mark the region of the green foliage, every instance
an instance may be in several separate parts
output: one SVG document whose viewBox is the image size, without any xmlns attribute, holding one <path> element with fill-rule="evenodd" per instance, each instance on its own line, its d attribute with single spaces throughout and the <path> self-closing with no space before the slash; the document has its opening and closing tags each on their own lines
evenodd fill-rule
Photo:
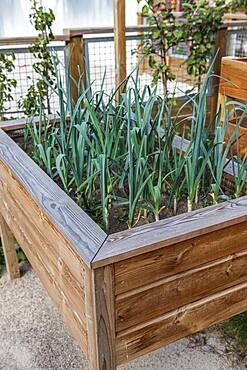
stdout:
<svg viewBox="0 0 247 370">
<path fill-rule="evenodd" d="M 15 55 L 11 52 L 9 53 L 0 54 L 0 116 L 2 120 L 3 116 L 3 115 L 5 111 L 5 103 L 9 102 L 13 100 L 13 97 L 11 93 L 12 89 L 16 87 L 18 82 L 14 79 L 8 77 L 8 74 L 12 72 L 15 68 L 14 63 L 15 59 Z"/>
<path fill-rule="evenodd" d="M 17 259 L 18 263 L 23 262 L 21 261 L 26 261 L 26 257 L 24 253 L 17 243 L 16 242 L 15 249 L 16 247 Z M 1 243 L 1 238 L 0 241 L 0 278 L 4 265 L 5 267 L 5 259 Z"/>
<path fill-rule="evenodd" d="M 154 70 L 153 77 L 153 83 L 155 86 L 160 78 L 163 83 L 165 96 L 167 92 L 167 81 L 175 78 L 168 65 L 168 53 L 171 49 L 179 44 L 183 39 L 183 32 L 180 23 L 177 22 L 171 8 L 167 7 L 164 3 L 164 1 L 146 0 L 142 10 L 142 15 L 147 19 L 147 24 L 153 27 L 152 29 L 145 38 L 142 44 L 142 50 L 144 55 L 148 57 L 150 67 Z M 137 0 L 139 4 L 142 0 Z"/>
<path fill-rule="evenodd" d="M 221 326 L 225 334 L 235 340 L 238 347 L 240 347 L 243 357 L 246 357 L 247 351 L 247 312 L 245 312 L 241 314 L 234 317 L 229 320 L 222 323 Z"/>
<path fill-rule="evenodd" d="M 44 7 L 38 4 L 37 0 L 32 0 L 32 5 L 31 9 L 30 20 L 38 34 L 37 40 L 35 42 L 29 49 L 32 54 L 38 61 L 33 64 L 33 68 L 39 77 L 38 81 L 30 86 L 24 100 L 20 102 L 20 106 L 24 111 L 27 116 L 38 112 L 40 106 L 47 109 L 48 113 L 51 113 L 49 94 L 49 85 L 54 85 L 55 79 L 55 72 L 53 68 L 52 54 L 49 49 L 49 44 L 54 38 L 52 27 L 55 17 L 53 12 L 50 8 L 46 11 Z"/>
<path fill-rule="evenodd" d="M 200 77 L 207 72 L 209 59 L 210 61 L 212 57 L 212 52 L 215 41 L 215 34 L 220 28 L 223 22 L 223 17 L 230 9 L 230 2 L 229 4 L 224 0 L 216 0 L 214 6 L 209 6 L 208 0 L 200 0 L 196 2 L 193 0 L 188 0 L 183 4 L 184 8 L 183 17 L 186 19 L 184 37 L 185 42 L 189 43 L 189 55 L 186 61 L 188 67 L 187 69 L 189 74 L 199 77 L 199 84 L 200 82 Z"/>
<path fill-rule="evenodd" d="M 188 211 L 192 210 L 200 200 L 213 198 L 216 203 L 223 193 L 221 185 L 223 160 L 227 157 L 233 159 L 230 148 L 237 132 L 230 138 L 230 144 L 222 151 L 225 136 L 227 132 L 229 116 L 218 135 L 218 114 L 212 124 L 215 128 L 214 136 L 206 125 L 207 112 L 206 95 L 212 67 L 207 74 L 199 94 L 194 95 L 181 109 L 192 106 L 193 112 L 187 119 L 187 129 L 190 139 L 190 143 L 185 152 L 180 148 L 174 149 L 173 142 L 179 126 L 184 124 L 180 120 L 180 109 L 174 117 L 172 100 L 162 100 L 157 94 L 155 89 L 151 90 L 149 86 L 145 86 L 143 92 L 138 89 L 138 76 L 130 75 L 127 79 L 125 93 L 119 94 L 118 90 L 109 95 L 101 88 L 91 95 L 91 86 L 86 90 L 80 92 L 78 101 L 74 103 L 70 94 L 70 89 L 65 90 L 61 82 L 59 62 L 54 58 L 57 81 L 54 90 L 58 94 L 60 105 L 60 123 L 55 123 L 47 119 L 44 109 L 40 108 L 39 123 L 35 124 L 33 115 L 28 119 L 27 130 L 33 149 L 32 155 L 34 160 L 84 209 L 96 217 L 100 211 L 103 227 L 108 230 L 111 210 L 124 206 L 128 208 L 128 227 L 133 227 L 141 218 L 158 220 L 162 212 L 169 207 L 169 203 L 173 202 L 176 214 L 176 204 L 181 198 L 188 200 Z M 242 104 L 235 102 L 235 109 L 244 110 Z M 115 102 L 116 95 L 120 95 L 119 103 Z M 218 181 L 218 189 L 211 185 Z M 221 162 L 222 166 L 217 166 Z"/>
<path fill-rule="evenodd" d="M 163 82 L 165 95 L 167 91 L 167 81 L 175 79 L 169 66 L 167 57 L 169 52 L 172 48 L 178 49 L 184 41 L 188 47 L 188 55 L 184 63 L 187 65 L 187 70 L 189 74 L 197 77 L 198 83 L 198 87 L 200 87 L 203 74 L 207 72 L 212 55 L 213 49 L 215 42 L 215 35 L 222 25 L 224 14 L 237 9 L 242 6 L 246 8 L 246 0 L 235 1 L 215 0 L 213 6 L 209 4 L 209 0 L 186 0 L 183 4 L 184 10 L 182 16 L 183 22 L 178 22 L 174 16 L 171 7 L 167 6 L 164 1 L 145 0 L 142 10 L 142 15 L 146 18 L 147 24 L 154 27 L 146 36 L 141 46 L 144 54 L 149 60 L 149 65 L 153 70 L 153 83 L 155 86 L 160 78 Z"/>
</svg>

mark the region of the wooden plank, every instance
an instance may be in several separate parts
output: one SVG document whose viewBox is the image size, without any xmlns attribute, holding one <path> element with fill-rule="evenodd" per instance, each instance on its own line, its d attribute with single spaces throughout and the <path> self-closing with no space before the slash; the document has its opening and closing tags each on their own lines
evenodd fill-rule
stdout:
<svg viewBox="0 0 247 370">
<path fill-rule="evenodd" d="M 92 262 L 93 267 L 98 267 L 107 264 L 119 261 L 167 246 L 210 233 L 232 225 L 236 225 L 247 220 L 247 196 L 234 200 L 176 216 L 132 229 L 109 235 L 104 244 Z"/>
<path fill-rule="evenodd" d="M 167 278 L 162 279 L 136 289 L 127 292 L 116 297 L 116 330 L 118 332 L 154 318 L 180 307 L 198 300 L 243 282 L 247 280 L 247 272 L 245 267 L 247 264 L 247 250 L 241 252 L 193 269 Z M 139 279 L 142 279 L 142 272 Z"/>
<path fill-rule="evenodd" d="M 247 66 L 247 58 L 241 58 L 227 57 L 222 59 L 221 74 L 224 79 L 225 80 L 221 80 L 220 87 L 220 93 L 227 96 L 236 97 L 237 94 L 241 100 L 241 96 L 246 96 L 247 91 L 246 84 L 246 78 L 245 78 Z M 230 83 L 226 81 L 232 81 Z"/>
<path fill-rule="evenodd" d="M 80 347 L 83 352 L 87 355 L 88 348 L 87 343 L 87 336 L 85 324 L 71 303 L 67 298 L 59 282 L 59 276 L 58 272 L 55 276 L 51 274 L 48 267 L 47 260 L 42 261 L 38 256 L 34 254 L 35 249 L 31 247 L 27 250 L 26 245 L 26 240 L 19 238 L 18 234 L 18 241 L 25 251 L 28 259 L 32 264 L 32 266 L 49 296 L 52 300 L 58 312 L 61 316 L 64 323 L 68 329 L 70 333 L 76 341 Z M 83 295 L 81 298 L 82 302 L 80 311 L 83 312 Z"/>
<path fill-rule="evenodd" d="M 15 248 L 15 244 L 14 237 L 3 217 L 0 212 L 0 234 L 1 242 L 5 258 L 7 272 L 11 280 L 15 279 L 20 277 L 20 272 L 18 263 L 17 258 L 17 254 Z"/>
<path fill-rule="evenodd" d="M 117 87 L 125 80 L 126 76 L 126 32 L 125 9 L 125 0 L 114 0 L 114 33 L 115 55 L 115 82 Z"/>
<path fill-rule="evenodd" d="M 89 370 L 96 370 L 98 365 L 97 338 L 96 321 L 95 316 L 96 312 L 95 307 L 95 303 L 93 273 L 90 268 L 86 268 L 85 271 L 85 313 L 86 317 L 87 335 L 88 350 L 87 357 L 89 364 Z"/>
<path fill-rule="evenodd" d="M 60 189 L 49 176 L 45 174 L 43 170 L 31 160 L 31 159 L 14 141 L 9 138 L 7 134 L 0 130 L 0 161 L 16 180 L 23 186 L 33 199 L 40 207 L 42 211 L 42 217 L 47 217 L 57 232 L 62 234 L 64 238 L 70 242 L 72 247 L 80 256 L 89 266 L 91 261 L 105 240 L 106 235 L 103 231 L 81 208 L 77 206 L 75 202 Z"/>
<path fill-rule="evenodd" d="M 17 119 L 4 121 L 0 121 L 0 129 L 1 129 L 7 132 L 17 130 L 23 129 L 26 127 L 27 119 L 25 118 L 21 118 L 23 119 Z M 47 121 L 58 122 L 59 122 L 60 118 L 57 114 L 49 114 L 51 115 L 47 115 Z M 39 117 L 34 117 L 33 121 L 36 123 L 38 123 L 40 119 Z"/>
<path fill-rule="evenodd" d="M 158 318 L 145 323 L 122 332 L 116 337 L 117 363 L 120 364 L 126 362 L 157 349 L 165 345 L 192 334 L 212 325 L 227 319 L 246 310 L 247 304 L 247 283 L 244 283 L 196 302 L 164 315 Z"/>
<path fill-rule="evenodd" d="M 28 45 L 32 44 L 37 41 L 37 37 L 33 36 L 22 36 L 20 37 L 10 37 L 0 38 L 0 46 L 21 45 Z M 69 38 L 67 34 L 65 33 L 61 35 L 55 35 L 54 37 L 54 41 L 58 41 L 63 42 L 68 40 Z"/>
<path fill-rule="evenodd" d="M 220 81 L 219 76 L 221 76 L 221 66 L 222 58 L 226 56 L 227 54 L 227 27 L 225 26 L 218 30 L 216 34 L 215 44 L 216 58 L 214 64 L 214 75 L 212 79 L 212 91 L 211 112 L 211 119 L 213 119 L 217 112 L 218 101 L 218 97 Z"/>
<path fill-rule="evenodd" d="M 73 249 L 69 243 L 58 233 L 33 200 L 25 190 L 0 162 L 0 209 L 5 219 L 38 275 L 72 334 L 79 343 L 83 351 L 87 352 L 87 346 L 85 308 L 85 297 L 84 288 L 85 272 L 86 266 L 80 256 Z"/>
<path fill-rule="evenodd" d="M 243 12 L 237 12 L 235 13 L 228 13 L 224 15 L 224 20 L 230 21 L 235 20 L 245 20 L 246 22 L 247 18 L 247 15 Z"/>
<path fill-rule="evenodd" d="M 93 271 L 94 273 L 95 305 L 95 317 L 96 323 L 95 323 L 97 339 L 97 351 L 96 356 L 97 364 L 96 368 L 92 366 L 92 370 L 116 370 L 115 339 L 115 323 L 114 290 L 114 273 L 112 264 Z"/>
<path fill-rule="evenodd" d="M 127 259 L 116 263 L 115 268 L 116 294 L 123 293 L 154 282 L 166 277 L 198 267 L 210 262 L 241 251 L 246 250 L 247 221 L 235 225 L 229 226 L 204 235 L 202 234 L 180 242 L 171 244 L 157 250 Z"/>
<path fill-rule="evenodd" d="M 242 101 L 247 101 L 247 90 L 228 84 L 229 85 L 225 84 L 226 85 L 221 84 L 223 85 L 220 89 L 221 95 L 226 95 L 229 97 L 231 97 L 231 100 Z"/>
<path fill-rule="evenodd" d="M 81 90 L 85 86 L 86 78 L 86 72 L 84 58 L 84 41 L 82 35 L 77 37 L 72 37 L 68 43 L 67 42 L 68 48 L 68 53 L 69 73 L 71 78 L 70 82 L 71 86 L 71 93 L 73 101 L 77 102 L 79 96 L 78 91 L 78 84 L 80 80 L 81 86 L 80 85 Z"/>
<path fill-rule="evenodd" d="M 83 28 L 74 28 L 64 29 L 63 31 L 68 35 L 71 37 L 78 36 L 98 34 L 110 34 L 114 33 L 114 27 L 85 27 Z M 142 32 L 146 32 L 150 31 L 154 27 L 147 25 L 134 25 L 132 26 L 127 26 L 126 29 L 126 33 Z"/>
</svg>

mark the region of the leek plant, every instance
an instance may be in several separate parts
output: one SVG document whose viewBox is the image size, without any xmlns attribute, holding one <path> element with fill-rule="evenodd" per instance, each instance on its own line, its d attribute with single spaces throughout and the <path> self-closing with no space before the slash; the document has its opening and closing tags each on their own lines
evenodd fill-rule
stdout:
<svg viewBox="0 0 247 370">
<path fill-rule="evenodd" d="M 244 193 L 246 189 L 247 173 L 247 150 L 243 158 L 239 157 L 235 158 L 232 159 L 233 165 L 233 171 L 235 182 L 235 192 L 234 194 L 236 198 L 242 196 Z"/>
<path fill-rule="evenodd" d="M 211 68 L 205 78 L 198 96 L 195 96 L 193 100 L 193 112 L 191 117 L 190 138 L 190 143 L 185 154 L 185 164 L 184 168 L 185 172 L 185 178 L 188 195 L 187 198 L 187 202 L 188 212 L 191 212 L 193 208 L 193 203 L 198 204 L 200 188 L 203 177 L 206 170 L 211 153 L 208 148 L 208 131 L 206 127 L 207 113 L 207 90 L 209 82 L 211 70 Z"/>
<path fill-rule="evenodd" d="M 221 108 L 224 109 L 224 121 L 220 123 L 220 110 L 218 113 L 216 119 L 214 135 L 213 149 L 211 159 L 210 157 L 209 165 L 214 182 L 213 180 L 211 183 L 211 194 L 214 204 L 217 204 L 219 200 L 219 196 L 224 194 L 221 186 L 224 170 L 228 163 L 231 161 L 235 162 L 232 149 L 233 145 L 238 148 L 238 130 L 244 118 L 246 111 L 243 104 L 241 103 L 231 101 L 225 103 L 224 107 Z M 241 116 L 236 124 L 235 128 L 232 133 L 229 133 L 229 126 L 228 124 L 232 116 L 236 115 L 239 110 L 242 112 Z M 242 168 L 237 165 L 238 168 L 235 180 L 238 176 L 237 177 L 237 173 L 244 175 L 244 173 L 241 173 Z M 233 108 L 228 111 L 226 107 L 234 105 Z M 242 180 L 241 181 L 239 177 L 239 186 L 241 184 Z M 240 163 L 239 157 L 236 163 Z M 235 167 L 233 164 L 233 170 Z"/>
<path fill-rule="evenodd" d="M 235 183 L 235 192 L 234 194 L 236 198 L 244 194 L 246 186 L 247 176 L 247 150 L 241 157 L 239 146 L 239 128 L 244 119 L 246 118 L 247 108 L 243 103 L 229 102 L 228 104 L 234 105 L 234 108 L 230 111 L 230 115 L 233 116 L 235 115 L 236 121 L 235 125 L 235 129 L 232 134 L 235 138 L 234 142 L 233 142 L 236 153 L 234 156 L 233 151 L 232 145 L 230 147 L 232 167 Z"/>
<path fill-rule="evenodd" d="M 184 187 L 185 179 L 184 175 L 185 163 L 185 159 L 183 149 L 182 151 L 183 145 L 184 135 L 183 135 L 179 148 L 173 147 L 172 148 L 172 162 L 170 162 L 169 183 L 171 188 L 170 191 L 170 201 L 169 203 L 173 202 L 173 212 L 175 216 L 177 213 L 177 209 L 178 201 L 181 199 Z"/>
<path fill-rule="evenodd" d="M 59 120 L 55 121 L 49 120 L 41 106 L 38 122 L 31 115 L 27 122 L 28 149 L 34 160 L 86 211 L 93 215 L 106 231 L 110 229 L 112 211 L 125 207 L 128 227 L 133 227 L 143 218 L 145 223 L 152 219 L 159 220 L 164 209 L 172 204 L 173 212 L 177 213 L 180 200 L 187 199 L 188 211 L 192 210 L 202 197 L 206 197 L 211 194 L 214 202 L 218 201 L 221 190 L 222 174 L 228 159 L 234 161 L 236 170 L 236 195 L 242 193 L 246 175 L 246 156 L 241 160 L 233 157 L 231 147 L 236 139 L 237 131 L 231 134 L 227 146 L 224 142 L 230 118 L 235 111 L 225 115 L 225 121 L 221 124 L 217 113 L 211 129 L 206 126 L 207 113 L 206 96 L 210 75 L 209 70 L 199 94 L 188 97 L 188 101 L 173 115 L 174 101 L 158 97 L 156 89 L 145 86 L 141 92 L 138 86 L 138 71 L 135 79 L 132 73 L 124 82 L 125 88 L 123 93 L 118 89 L 109 94 L 104 91 L 104 77 L 100 88 L 94 92 L 93 82 L 86 89 L 78 83 L 79 99 L 74 102 L 70 93 L 70 83 L 67 75 L 67 90 L 61 80 L 59 63 L 55 57 L 54 64 L 56 84 L 49 87 L 57 94 L 59 101 Z M 173 146 L 174 136 L 184 125 L 184 121 L 186 125 L 179 148 Z M 178 117 L 187 103 L 193 107 L 193 113 L 183 121 Z M 184 153 L 183 143 L 189 130 L 190 142 Z M 245 111 L 245 107 L 238 103 L 234 109 Z M 243 121 L 241 116 L 238 125 Z M 116 96 L 120 97 L 116 103 Z"/>
</svg>

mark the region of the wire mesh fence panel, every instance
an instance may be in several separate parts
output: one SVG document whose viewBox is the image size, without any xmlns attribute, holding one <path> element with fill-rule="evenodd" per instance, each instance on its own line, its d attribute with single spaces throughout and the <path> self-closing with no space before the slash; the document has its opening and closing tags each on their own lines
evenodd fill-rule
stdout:
<svg viewBox="0 0 247 370">
<path fill-rule="evenodd" d="M 104 88 L 107 93 L 109 93 L 115 88 L 115 69 L 114 46 L 114 37 L 102 37 L 92 38 L 88 38 L 84 40 L 85 60 L 88 78 L 92 84 L 93 82 L 92 89 L 93 92 L 97 91 L 101 86 L 104 77 Z M 179 47 L 171 51 L 168 57 L 168 62 L 176 80 L 168 82 L 168 92 L 177 96 L 183 96 L 194 89 L 197 84 L 197 79 L 187 73 L 187 68 L 184 62 L 188 54 L 188 46 L 182 43 Z M 146 85 L 152 85 L 153 75 L 153 71 L 149 66 L 147 57 L 143 56 L 141 44 L 142 35 L 128 35 L 126 42 L 126 59 L 127 75 L 133 73 L 133 77 L 135 75 L 137 65 L 139 70 L 138 83 L 140 90 Z M 157 86 L 157 94 L 163 94 L 163 85 L 161 80 L 159 80 Z"/>
<path fill-rule="evenodd" d="M 110 93 L 114 89 L 115 85 L 115 66 L 114 45 L 114 41 L 113 37 L 102 37 L 98 38 L 89 38 L 84 40 L 85 60 L 86 68 L 88 76 L 87 77 L 92 85 L 92 91 L 93 93 L 99 90 L 102 85 L 106 93 Z"/>
<path fill-rule="evenodd" d="M 228 31 L 227 36 L 227 56 L 238 57 L 247 57 L 247 30 L 245 29 L 233 29 Z"/>
<path fill-rule="evenodd" d="M 197 78 L 188 74 L 187 70 L 186 59 L 188 55 L 189 49 L 185 43 L 181 43 L 179 46 L 170 50 L 166 59 L 171 71 L 174 76 L 174 80 L 168 81 L 167 86 L 168 90 L 168 94 L 180 97 L 193 91 L 197 89 Z M 153 77 L 154 70 L 149 66 L 148 57 L 144 57 L 142 53 L 141 41 L 140 40 L 137 48 L 138 52 L 137 51 L 139 65 L 140 75 L 141 75 L 140 82 L 141 87 L 145 84 L 152 85 Z M 158 94 L 162 94 L 164 90 L 163 82 L 159 79 L 157 86 L 157 90 Z M 154 58 L 159 63 L 163 62 L 159 56 L 155 55 Z"/>
<path fill-rule="evenodd" d="M 11 73 L 10 71 L 7 75 L 8 78 L 15 79 L 17 83 L 15 88 L 12 88 L 11 93 L 13 100 L 5 103 L 5 110 L 4 114 L 7 118 L 12 117 L 20 117 L 22 114 L 21 101 L 25 98 L 27 93 L 30 86 L 36 83 L 39 77 L 35 72 L 32 65 L 38 61 L 29 51 L 28 47 L 17 47 L 19 48 L 11 49 L 7 48 L 5 49 L 1 48 L 0 53 L 6 53 L 10 52 L 14 53 L 15 57 L 14 64 L 15 67 Z M 54 46 L 50 49 L 56 53 L 61 63 L 61 66 L 64 66 L 60 68 L 62 80 L 65 82 L 65 67 L 66 62 L 65 55 L 65 45 L 60 46 Z M 50 91 L 49 96 L 50 105 L 52 113 L 54 113 L 58 110 L 59 106 L 58 97 L 54 92 Z"/>
</svg>

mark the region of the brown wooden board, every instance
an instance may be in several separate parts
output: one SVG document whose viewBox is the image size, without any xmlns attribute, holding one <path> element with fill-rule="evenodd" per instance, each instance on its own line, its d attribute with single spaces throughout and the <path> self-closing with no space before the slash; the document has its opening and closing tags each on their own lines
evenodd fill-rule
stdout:
<svg viewBox="0 0 247 370">
<path fill-rule="evenodd" d="M 220 92 L 227 96 L 238 97 L 239 100 L 242 93 L 246 97 L 247 89 L 246 83 L 247 81 L 246 73 L 247 69 L 247 58 L 242 58 L 226 57 L 222 59 L 221 66 L 221 76 L 224 78 L 220 82 Z M 233 94 L 232 96 L 232 92 L 234 92 Z M 229 88 L 229 93 L 228 91 Z M 245 100 L 247 99 L 242 99 Z M 237 96 L 236 95 L 237 92 Z"/>
<path fill-rule="evenodd" d="M 4 218 L 40 279 L 72 334 L 78 342 L 85 353 L 87 353 L 87 339 L 85 317 L 85 297 L 84 290 L 85 270 L 87 267 L 78 253 L 49 220 L 19 182 L 0 161 L 0 209 Z"/>
<path fill-rule="evenodd" d="M 96 369 L 103 370 L 115 370 L 116 366 L 115 341 L 115 315 L 114 282 L 114 267 L 111 265 L 94 270 L 93 274 L 94 285 L 95 318 L 95 325 L 97 333 L 97 339 L 96 352 L 94 355 L 96 358 Z"/>
<path fill-rule="evenodd" d="M 246 250 L 247 226 L 247 221 L 238 224 L 220 229 L 210 233 L 200 234 L 189 239 L 180 242 L 167 245 L 162 248 L 115 263 L 116 294 L 120 294 L 154 282 L 169 276 L 192 269 L 214 260 L 221 258 Z"/>
<path fill-rule="evenodd" d="M 116 296 L 116 330 L 119 332 L 130 327 L 154 318 L 180 307 L 245 281 L 247 281 L 247 273 L 246 269 L 247 261 L 247 246 L 246 250 L 223 258 L 178 274 L 162 279 L 162 270 L 160 270 L 160 279 L 149 284 Z M 138 279 L 142 280 L 143 269 Z M 237 238 L 242 236 L 240 234 Z"/>
<path fill-rule="evenodd" d="M 244 283 L 188 305 L 161 316 L 157 318 L 123 331 L 117 335 L 116 341 L 117 363 L 120 364 L 129 361 L 179 339 L 197 332 L 205 328 L 229 318 L 246 310 L 247 304 L 247 282 Z"/>
</svg>

